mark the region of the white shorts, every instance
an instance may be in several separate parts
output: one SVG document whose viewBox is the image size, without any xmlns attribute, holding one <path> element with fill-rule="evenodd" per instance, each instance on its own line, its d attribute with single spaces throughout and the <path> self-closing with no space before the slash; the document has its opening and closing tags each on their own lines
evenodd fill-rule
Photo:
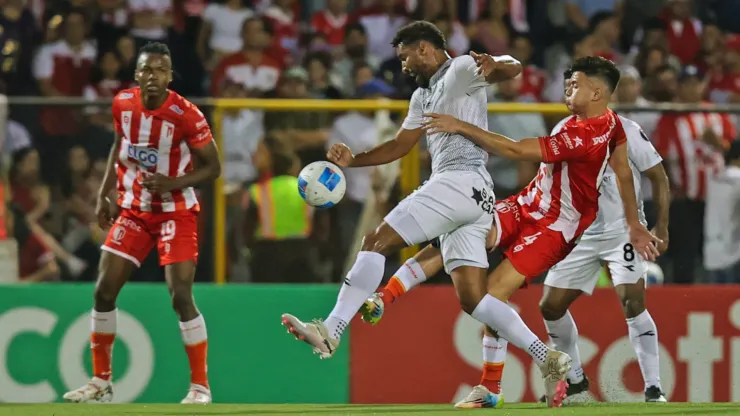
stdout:
<svg viewBox="0 0 740 416">
<path fill-rule="evenodd" d="M 579 290 L 587 294 L 591 295 L 600 276 L 602 265 L 606 264 L 614 285 L 637 283 L 646 274 L 647 266 L 645 261 L 634 249 L 630 243 L 629 234 L 625 233 L 609 238 L 582 237 L 580 241 L 567 257 L 550 269 L 545 279 L 544 284 L 552 287 Z"/>
<path fill-rule="evenodd" d="M 456 268 L 462 266 L 470 266 L 488 269 L 487 253 L 485 247 L 487 234 L 491 227 L 495 200 L 494 194 L 482 176 L 475 172 L 455 171 L 437 174 L 401 202 L 385 217 L 384 221 L 398 233 L 408 245 L 414 245 L 440 237 L 440 246 L 444 262 L 445 271 L 449 273 Z"/>
</svg>

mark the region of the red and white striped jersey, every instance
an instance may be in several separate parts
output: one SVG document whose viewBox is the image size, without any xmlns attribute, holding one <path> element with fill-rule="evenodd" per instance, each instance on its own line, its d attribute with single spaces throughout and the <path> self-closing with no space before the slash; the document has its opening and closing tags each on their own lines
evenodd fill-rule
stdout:
<svg viewBox="0 0 740 416">
<path fill-rule="evenodd" d="M 688 198 L 694 200 L 705 200 L 708 181 L 718 175 L 724 167 L 724 158 L 722 152 L 716 149 L 704 141 L 704 135 L 707 129 L 711 129 L 723 143 L 728 145 L 736 136 L 736 130 L 728 114 L 710 113 L 669 113 L 660 117 L 655 133 L 655 143 L 657 149 L 668 165 L 668 171 L 674 189 L 682 193 Z"/>
<path fill-rule="evenodd" d="M 162 106 L 155 110 L 148 110 L 143 106 L 139 87 L 120 91 L 113 100 L 112 111 L 116 131 L 121 137 L 117 163 L 118 188 L 118 205 L 122 208 L 154 213 L 184 211 L 199 211 L 199 205 L 193 188 L 178 189 L 160 194 L 152 194 L 142 186 L 142 179 L 148 175 L 156 173 L 171 177 L 183 176 L 193 168 L 191 149 L 200 148 L 210 143 L 213 139 L 207 120 L 198 108 L 183 97 L 172 91 Z"/>
<path fill-rule="evenodd" d="M 518 196 L 518 201 L 522 208 L 523 214 L 535 221 L 542 221 L 552 230 L 561 232 L 565 241 L 569 242 L 581 235 L 596 218 L 598 210 L 599 189 L 610 157 L 617 145 L 626 143 L 626 136 L 621 122 L 614 112 L 608 110 L 604 115 L 579 121 L 574 115 L 564 124 L 562 130 L 556 134 L 539 138 L 543 159 L 536 177 Z"/>
</svg>

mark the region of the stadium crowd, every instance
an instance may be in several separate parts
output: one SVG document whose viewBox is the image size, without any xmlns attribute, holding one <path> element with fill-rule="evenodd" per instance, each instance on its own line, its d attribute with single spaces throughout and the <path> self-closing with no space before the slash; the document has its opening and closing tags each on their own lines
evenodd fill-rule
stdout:
<svg viewBox="0 0 740 416">
<path fill-rule="evenodd" d="M 740 0 L 222 0 L 0 0 L 0 90 L 12 99 L 0 153 L 11 184 L 11 202 L 5 222 L 19 243 L 21 278 L 27 281 L 94 281 L 102 233 L 94 224 L 95 196 L 114 134 L 109 110 L 96 106 L 69 108 L 13 105 L 13 96 L 80 97 L 91 100 L 108 99 L 133 84 L 136 49 L 150 41 L 165 42 L 172 51 L 176 78 L 171 88 L 188 97 L 358 99 L 409 98 L 414 86 L 402 73 L 390 41 L 397 29 L 412 20 L 431 20 L 446 34 L 450 56 L 476 51 L 497 55 L 511 54 L 524 64 L 523 74 L 490 90 L 489 102 L 562 102 L 563 69 L 573 58 L 597 54 L 619 63 L 623 75 L 616 96 L 619 103 L 648 108 L 653 103 L 740 103 L 740 21 Z M 326 146 L 343 141 L 358 153 L 394 136 L 399 119 L 386 114 L 235 110 L 225 113 L 222 124 L 230 280 L 261 282 L 316 282 L 340 280 L 368 202 L 380 215 L 399 199 L 398 167 L 347 169 L 348 187 L 345 199 L 335 210 L 295 213 L 289 198 L 282 198 L 280 176 L 297 174 L 303 165 L 324 158 Z M 735 116 L 727 113 L 674 113 L 636 112 L 624 115 L 638 122 L 665 160 L 672 182 L 670 251 L 660 259 L 668 283 L 740 282 L 740 241 L 720 242 L 727 254 L 703 256 L 705 245 L 711 247 L 713 220 L 739 218 L 740 168 Z M 544 136 L 559 119 L 535 113 L 491 114 L 488 129 L 516 138 Z M 498 198 L 510 196 L 530 181 L 537 168 L 492 156 L 489 162 Z M 138 280 L 160 280 L 154 261 L 136 276 Z M 648 218 L 652 214 L 651 190 L 643 188 Z M 730 183 L 729 191 L 713 192 L 715 182 Z M 428 155 L 422 152 L 421 165 L 427 171 Z M 206 271 L 197 280 L 212 279 Z"/>
</svg>

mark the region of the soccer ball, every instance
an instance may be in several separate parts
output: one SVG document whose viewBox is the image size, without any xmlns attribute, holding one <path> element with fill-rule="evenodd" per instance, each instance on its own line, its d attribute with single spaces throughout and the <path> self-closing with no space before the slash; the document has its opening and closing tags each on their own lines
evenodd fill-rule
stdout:
<svg viewBox="0 0 740 416">
<path fill-rule="evenodd" d="M 335 165 L 326 161 L 320 161 L 311 163 L 302 169 L 298 177 L 298 191 L 302 198 L 310 205 L 320 209 L 329 208 L 340 202 L 344 195 L 346 190 L 346 181 L 343 172 Z"/>
<path fill-rule="evenodd" d="M 663 284 L 664 278 L 664 274 L 662 269 L 657 263 L 651 262 L 647 262 L 646 275 L 645 281 L 647 286 L 658 285 Z"/>
</svg>

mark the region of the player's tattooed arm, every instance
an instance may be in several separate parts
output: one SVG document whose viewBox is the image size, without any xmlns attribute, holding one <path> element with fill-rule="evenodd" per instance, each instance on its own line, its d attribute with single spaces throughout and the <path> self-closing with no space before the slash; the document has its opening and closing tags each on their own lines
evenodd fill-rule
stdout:
<svg viewBox="0 0 740 416">
<path fill-rule="evenodd" d="M 668 232 L 669 218 L 669 212 L 671 196 L 671 192 L 670 183 L 664 167 L 662 163 L 661 162 L 643 172 L 649 179 L 652 185 L 652 192 L 653 200 L 656 206 L 657 214 L 657 219 L 653 232 L 658 238 L 662 240 L 662 243 L 658 244 L 658 249 L 662 254 L 667 250 L 669 236 Z"/>
<path fill-rule="evenodd" d="M 497 154 L 509 159 L 523 161 L 541 162 L 543 158 L 539 139 L 531 138 L 518 141 L 513 140 L 503 135 L 487 131 L 471 124 L 447 115 L 433 113 L 429 113 L 424 115 L 426 119 L 423 126 L 427 133 L 431 134 L 443 132 L 463 135 L 488 152 Z"/>
</svg>

